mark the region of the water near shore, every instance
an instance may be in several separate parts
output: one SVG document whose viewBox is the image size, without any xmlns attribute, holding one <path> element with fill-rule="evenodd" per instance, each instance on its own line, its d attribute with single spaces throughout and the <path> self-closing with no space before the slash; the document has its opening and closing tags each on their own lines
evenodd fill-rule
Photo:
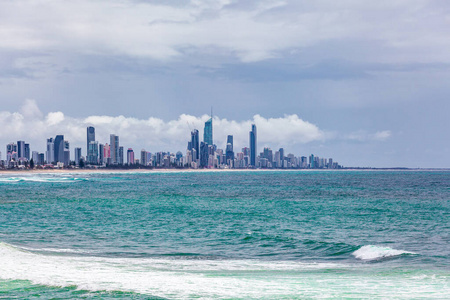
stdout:
<svg viewBox="0 0 450 300">
<path fill-rule="evenodd" d="M 450 298 L 450 172 L 400 171 L 271 172 L 201 172 L 37 174 L 0 174 L 0 298 L 107 298 L 162 299 L 209 298 L 300 299 L 317 297 L 330 298 Z"/>
</svg>

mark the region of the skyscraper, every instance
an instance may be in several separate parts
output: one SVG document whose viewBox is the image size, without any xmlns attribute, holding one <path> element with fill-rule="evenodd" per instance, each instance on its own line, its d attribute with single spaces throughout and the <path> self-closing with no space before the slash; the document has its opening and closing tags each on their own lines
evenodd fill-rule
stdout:
<svg viewBox="0 0 450 300">
<path fill-rule="evenodd" d="M 51 164 L 56 161 L 55 160 L 54 140 L 53 138 L 50 138 L 48 139 L 47 140 L 46 160 L 46 163 L 49 164 Z"/>
<path fill-rule="evenodd" d="M 197 129 L 193 129 L 195 130 L 191 131 L 191 146 L 192 148 L 188 150 L 194 150 L 196 151 L 195 156 L 193 154 L 193 158 L 196 160 L 200 159 L 199 158 L 199 133 Z"/>
<path fill-rule="evenodd" d="M 79 165 L 79 164 L 81 157 L 81 148 L 77 147 L 76 149 L 75 147 L 75 154 L 74 152 L 75 158 L 75 164 L 78 165 Z"/>
<path fill-rule="evenodd" d="M 119 146 L 119 152 L 118 163 L 119 165 L 123 165 L 124 163 L 124 150 L 123 146 Z"/>
<path fill-rule="evenodd" d="M 252 124 L 252 129 L 249 134 L 250 135 L 249 140 L 250 138 L 250 165 L 254 167 L 256 167 L 257 148 L 257 132 L 256 125 L 254 124 Z"/>
<path fill-rule="evenodd" d="M 111 164 L 118 164 L 119 160 L 119 137 L 114 134 L 111 134 L 110 137 L 110 150 L 111 160 Z"/>
<path fill-rule="evenodd" d="M 24 158 L 25 156 L 25 142 L 23 141 L 17 141 L 17 149 L 18 151 L 17 152 L 19 160 L 20 158 Z"/>
<path fill-rule="evenodd" d="M 57 135 L 54 140 L 54 162 L 64 162 L 64 136 L 62 135 Z"/>
<path fill-rule="evenodd" d="M 99 160 L 99 146 L 97 141 L 91 141 L 88 146 L 87 163 L 92 164 L 98 164 Z M 103 151 L 103 147 L 102 150 L 100 151 Z M 103 154 L 102 157 L 103 159 Z"/>
<path fill-rule="evenodd" d="M 212 118 L 209 119 L 209 120 L 205 122 L 204 133 L 203 139 L 205 143 L 206 143 L 209 145 L 213 145 L 213 129 Z"/>
<path fill-rule="evenodd" d="M 29 143 L 25 143 L 24 146 L 24 157 L 28 162 L 30 159 L 30 147 Z"/>
<path fill-rule="evenodd" d="M 208 165 L 209 151 L 209 146 L 207 143 L 203 142 L 201 142 L 200 147 L 200 167 L 207 167 Z"/>
<path fill-rule="evenodd" d="M 128 148 L 127 153 L 127 164 L 130 165 L 134 164 L 135 163 L 134 160 L 134 152 L 132 148 Z"/>
<path fill-rule="evenodd" d="M 233 135 L 228 135 L 227 139 L 226 152 L 226 161 L 227 165 L 229 160 L 234 160 L 233 142 Z"/>
<path fill-rule="evenodd" d="M 89 149 L 90 142 L 96 141 L 95 140 L 95 128 L 91 126 L 90 126 L 88 127 L 87 128 L 87 147 L 86 149 L 89 156 L 88 148 Z"/>
</svg>

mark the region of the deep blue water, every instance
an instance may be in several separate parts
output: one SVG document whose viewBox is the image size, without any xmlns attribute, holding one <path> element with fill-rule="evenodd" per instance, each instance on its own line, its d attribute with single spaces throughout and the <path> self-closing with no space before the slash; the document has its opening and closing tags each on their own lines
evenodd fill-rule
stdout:
<svg viewBox="0 0 450 300">
<path fill-rule="evenodd" d="M 442 171 L 250 171 L 244 172 L 90 173 L 56 174 L 0 174 L 0 297 L 34 298 L 131 298 L 269 298 L 351 297 L 356 298 L 450 298 L 450 172 Z"/>
</svg>

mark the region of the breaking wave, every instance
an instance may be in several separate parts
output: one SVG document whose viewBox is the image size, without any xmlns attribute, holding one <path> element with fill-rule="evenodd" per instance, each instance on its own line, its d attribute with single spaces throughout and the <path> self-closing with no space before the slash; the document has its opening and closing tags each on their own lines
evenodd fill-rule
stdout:
<svg viewBox="0 0 450 300">
<path fill-rule="evenodd" d="M 356 258 L 362 260 L 377 260 L 396 257 L 404 255 L 412 255 L 417 253 L 402 250 L 398 250 L 387 247 L 383 247 L 371 245 L 366 245 L 355 251 L 351 254 Z"/>
</svg>

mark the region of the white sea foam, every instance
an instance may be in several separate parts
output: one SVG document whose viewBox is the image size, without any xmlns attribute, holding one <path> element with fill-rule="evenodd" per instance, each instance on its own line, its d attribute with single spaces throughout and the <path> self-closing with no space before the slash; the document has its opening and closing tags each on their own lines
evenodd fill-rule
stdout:
<svg viewBox="0 0 450 300">
<path fill-rule="evenodd" d="M 387 258 L 394 257 L 407 254 L 415 254 L 417 253 L 402 250 L 398 250 L 387 247 L 383 247 L 371 245 L 366 245 L 357 250 L 352 253 L 357 259 L 366 260 L 377 260 Z"/>
<path fill-rule="evenodd" d="M 0 182 L 2 183 L 6 183 L 27 182 L 41 182 L 60 183 L 68 183 L 81 181 L 85 181 L 89 180 L 87 178 L 67 177 L 51 177 L 31 176 L 27 177 L 23 176 L 25 177 L 6 177 L 0 178 Z"/>
<path fill-rule="evenodd" d="M 398 278 L 391 281 L 376 277 L 363 278 L 361 272 L 353 271 L 361 266 L 327 263 L 275 262 L 256 260 L 205 260 L 138 258 L 110 258 L 90 256 L 75 257 L 34 253 L 12 245 L 0 243 L 0 279 L 11 280 L 28 280 L 36 284 L 61 287 L 74 285 L 81 289 L 95 291 L 103 290 L 110 291 L 114 290 L 129 291 L 150 295 L 176 299 L 197 298 L 205 299 L 220 298 L 307 298 L 315 297 L 328 298 L 343 296 L 350 297 L 380 296 L 385 297 L 392 296 L 392 291 L 401 296 L 420 296 L 423 292 L 429 295 L 445 296 L 449 293 L 442 287 L 447 283 L 439 277 L 427 286 L 420 285 L 420 279 Z"/>
</svg>

